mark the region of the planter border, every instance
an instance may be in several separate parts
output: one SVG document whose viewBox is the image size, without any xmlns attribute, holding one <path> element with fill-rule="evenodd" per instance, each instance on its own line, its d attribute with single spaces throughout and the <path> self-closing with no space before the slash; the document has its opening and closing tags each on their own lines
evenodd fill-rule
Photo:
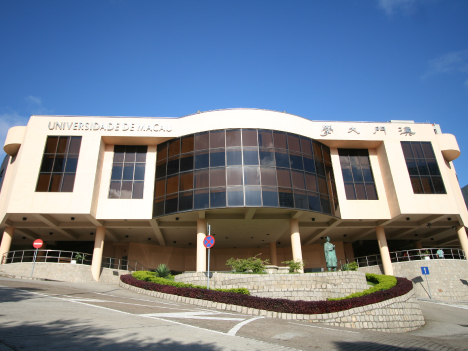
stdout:
<svg viewBox="0 0 468 351">
<path fill-rule="evenodd" d="M 401 333 L 411 331 L 417 329 L 425 324 L 424 318 L 414 296 L 414 289 L 403 295 L 377 303 L 354 308 L 344 311 L 322 314 L 300 314 L 275 312 L 199 299 L 186 297 L 158 292 L 136 287 L 125 283 L 120 280 L 118 285 L 133 292 L 177 302 L 190 304 L 206 308 L 212 308 L 225 311 L 231 311 L 256 316 L 262 316 L 268 318 L 276 318 L 290 320 L 298 320 L 306 322 L 319 323 L 335 326 L 380 331 L 394 333 Z"/>
</svg>

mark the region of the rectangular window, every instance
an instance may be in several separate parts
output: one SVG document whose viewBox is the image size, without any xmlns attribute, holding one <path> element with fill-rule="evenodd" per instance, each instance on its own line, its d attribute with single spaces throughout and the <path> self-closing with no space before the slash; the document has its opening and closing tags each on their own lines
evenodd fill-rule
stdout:
<svg viewBox="0 0 468 351">
<path fill-rule="evenodd" d="M 114 156 L 109 193 L 108 197 L 112 199 L 143 199 L 144 180 L 146 160 L 147 146 L 136 146 L 114 145 Z M 167 184 L 168 190 L 174 188 L 175 190 L 170 192 L 177 191 L 179 183 L 179 177 L 178 175 L 168 178 Z M 162 194 L 164 193 L 166 182 L 160 182 L 156 184 L 156 192 Z M 179 152 L 179 144 L 174 144 L 169 147 L 170 154 Z M 174 205 L 173 202 L 166 202 L 166 207 L 169 208 Z M 177 197 L 174 204 L 177 208 Z M 170 161 L 168 161 L 168 169 Z"/>
<path fill-rule="evenodd" d="M 432 142 L 401 142 L 402 147 L 414 194 L 446 194 L 446 191 L 435 156 L 431 143 Z"/>
<path fill-rule="evenodd" d="M 38 180 L 36 188 L 36 192 L 73 192 L 75 178 L 81 142 L 82 136 L 73 137 L 69 136 L 48 136 L 44 152 Z"/>
<path fill-rule="evenodd" d="M 367 149 L 338 149 L 345 188 L 346 196 L 348 200 L 378 200 L 378 198 Z M 322 180 L 319 176 L 319 188 L 321 186 L 320 180 Z M 320 190 L 321 193 L 325 193 L 325 191 Z M 327 186 L 324 183 L 322 186 Z"/>
</svg>

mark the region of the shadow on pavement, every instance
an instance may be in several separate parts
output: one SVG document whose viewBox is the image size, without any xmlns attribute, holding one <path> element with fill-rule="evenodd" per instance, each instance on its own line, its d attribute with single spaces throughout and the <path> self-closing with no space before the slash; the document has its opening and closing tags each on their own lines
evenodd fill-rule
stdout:
<svg viewBox="0 0 468 351">
<path fill-rule="evenodd" d="M 191 351 L 219 351 L 223 350 L 212 343 L 204 343 L 200 342 L 190 343 L 183 343 L 172 340 L 170 338 L 160 339 L 156 339 L 159 334 L 156 327 L 154 333 L 156 338 L 152 340 L 148 338 L 144 340 L 137 340 L 138 334 L 124 329 L 120 329 L 120 335 L 116 337 L 114 329 L 100 328 L 86 324 L 82 321 L 70 320 L 58 320 L 48 324 L 32 323 L 18 323 L 8 322 L 0 325 L 0 346 L 3 344 L 14 350 L 65 350 L 69 351 L 74 350 L 110 350 L 114 351 L 127 350 L 136 350 L 140 349 L 164 351 L 174 350 Z"/>
<path fill-rule="evenodd" d="M 37 298 L 37 295 L 33 295 L 27 292 L 26 291 L 37 292 L 43 291 L 44 289 L 33 288 L 29 287 L 17 287 L 13 288 L 5 287 L 0 287 L 0 303 L 9 302 L 16 302 L 33 298 Z M 22 292 L 21 290 L 26 290 Z"/>
<path fill-rule="evenodd" d="M 379 343 L 371 342 L 335 342 L 336 348 L 338 350 L 348 351 L 352 351 L 379 350 L 391 351 L 404 350 L 408 350 L 415 351 L 413 350 L 424 351 L 431 351 L 423 347 L 405 347 L 388 345 Z"/>
</svg>

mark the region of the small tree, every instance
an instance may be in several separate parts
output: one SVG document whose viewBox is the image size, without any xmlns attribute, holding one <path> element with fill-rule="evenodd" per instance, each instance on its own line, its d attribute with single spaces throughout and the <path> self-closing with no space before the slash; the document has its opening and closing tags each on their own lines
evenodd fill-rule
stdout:
<svg viewBox="0 0 468 351">
<path fill-rule="evenodd" d="M 233 271 L 242 273 L 250 270 L 254 273 L 261 273 L 264 271 L 265 267 L 269 262 L 268 258 L 267 260 L 262 260 L 258 257 L 261 253 L 246 259 L 238 259 L 231 258 L 226 261 L 226 265 L 231 267 Z"/>
<path fill-rule="evenodd" d="M 299 260 L 293 261 L 295 260 L 291 260 L 289 261 L 285 261 L 281 262 L 289 266 L 289 272 L 292 273 L 293 273 L 297 272 L 303 268 L 306 262 L 303 260 Z"/>
</svg>

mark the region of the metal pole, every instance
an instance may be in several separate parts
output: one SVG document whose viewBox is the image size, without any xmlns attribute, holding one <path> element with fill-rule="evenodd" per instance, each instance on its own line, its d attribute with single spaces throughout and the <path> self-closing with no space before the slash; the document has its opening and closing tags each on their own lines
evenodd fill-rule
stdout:
<svg viewBox="0 0 468 351">
<path fill-rule="evenodd" d="M 209 285 L 210 269 L 210 248 L 208 248 L 208 257 L 207 274 L 207 289 L 209 289 Z M 208 225 L 208 236 L 210 236 L 210 227 L 212 226 Z"/>
<path fill-rule="evenodd" d="M 38 249 L 37 247 L 34 254 L 33 262 L 33 266 L 31 274 L 31 277 L 33 277 L 33 274 L 36 260 Z"/>
<path fill-rule="evenodd" d="M 427 274 L 425 274 L 426 281 L 428 288 L 430 298 L 432 299 L 431 293 L 427 278 Z"/>
</svg>

